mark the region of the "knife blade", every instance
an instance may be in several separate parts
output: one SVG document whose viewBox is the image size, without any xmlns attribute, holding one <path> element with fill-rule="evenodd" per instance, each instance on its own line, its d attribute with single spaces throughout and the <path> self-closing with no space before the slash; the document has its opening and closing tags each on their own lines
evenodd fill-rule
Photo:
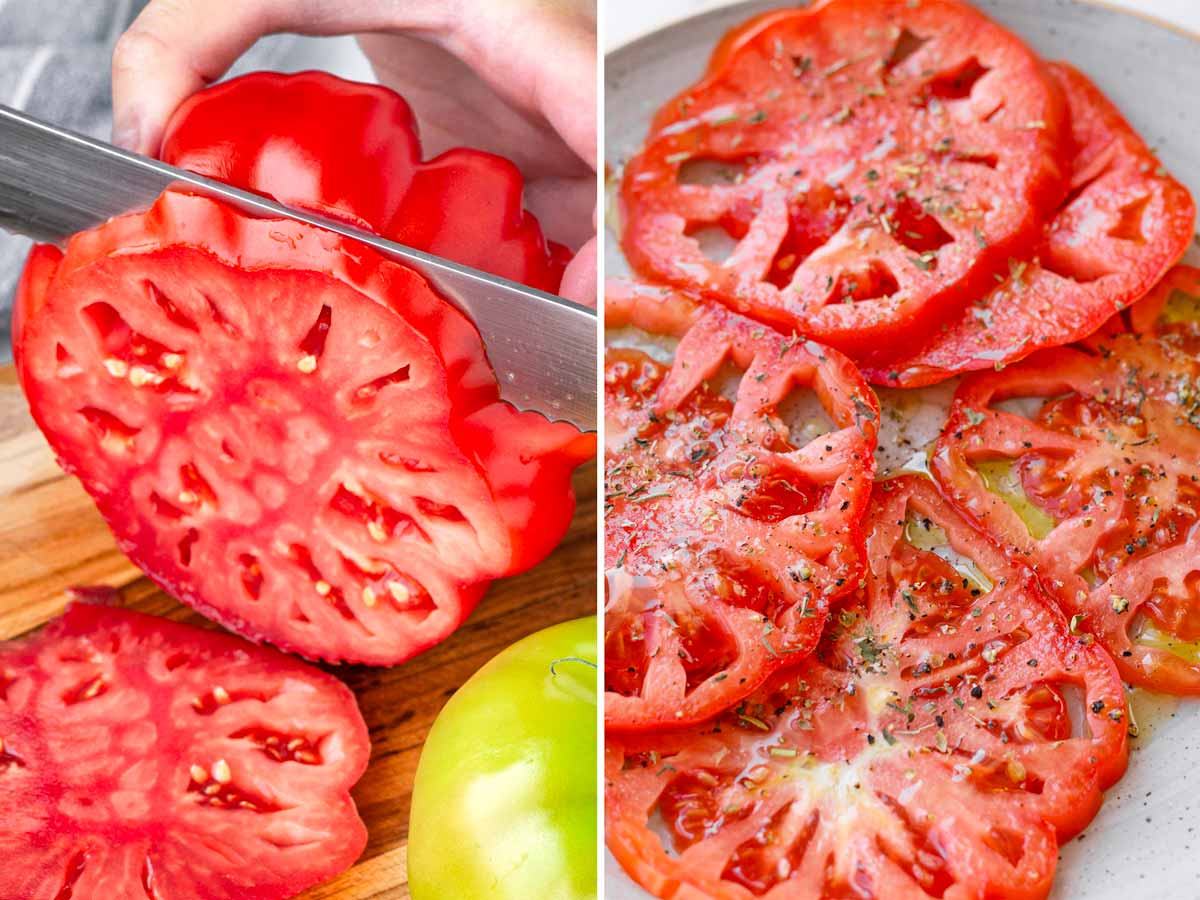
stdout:
<svg viewBox="0 0 1200 900">
<path fill-rule="evenodd" d="M 597 317 L 595 311 L 548 293 L 383 238 L 375 234 L 307 212 L 61 128 L 0 104 L 0 228 L 45 242 L 60 243 L 75 232 L 95 227 L 120 214 L 148 208 L 165 189 L 174 188 L 223 200 L 246 214 L 261 218 L 291 218 L 367 244 L 385 256 L 421 273 L 441 295 L 468 315 L 479 330 L 500 385 L 501 397 L 519 409 L 538 411 L 551 420 L 565 420 L 584 430 L 595 430 L 597 406 Z"/>
</svg>

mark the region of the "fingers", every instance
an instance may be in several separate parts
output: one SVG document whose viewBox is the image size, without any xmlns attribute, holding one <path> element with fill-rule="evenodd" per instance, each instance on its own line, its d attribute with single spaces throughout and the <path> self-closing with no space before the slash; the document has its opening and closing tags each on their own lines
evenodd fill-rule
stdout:
<svg viewBox="0 0 1200 900">
<path fill-rule="evenodd" d="M 592 213 L 596 205 L 596 182 L 594 174 L 572 178 L 546 177 L 525 182 L 524 205 L 538 220 L 545 234 L 573 249 L 578 248 L 597 233 Z"/>
<path fill-rule="evenodd" d="M 165 125 L 174 109 L 188 96 L 220 77 L 258 38 L 271 33 L 290 31 L 314 35 L 329 35 L 386 29 L 396 16 L 392 0 L 357 0 L 352 4 L 333 0 L 239 0 L 235 3 L 221 3 L 217 11 L 210 0 L 152 0 L 117 43 L 113 58 L 114 142 L 150 156 L 157 153 Z M 449 3 L 417 2 L 405 4 L 407 27 L 446 30 Z"/>
<path fill-rule="evenodd" d="M 426 159 L 431 158 L 453 147 L 467 146 L 495 153 L 513 161 L 529 182 L 551 176 L 592 176 L 592 171 L 539 114 L 510 104 L 466 63 L 439 43 L 410 34 L 375 33 L 362 35 L 357 39 L 381 83 L 400 92 L 408 102 L 420 124 L 421 142 Z"/>
<path fill-rule="evenodd" d="M 228 16 L 205 15 L 199 3 L 153 0 L 118 41 L 114 51 L 112 69 L 114 111 L 113 122 L 113 143 L 149 155 L 156 155 L 166 120 L 181 101 L 217 77 L 264 32 L 260 4 L 252 2 L 228 5 Z"/>
<path fill-rule="evenodd" d="M 528 0 L 477 4 L 463 11 L 456 2 L 373 0 L 247 0 L 221 5 L 218 16 L 209 0 L 152 0 L 118 43 L 113 60 L 114 140 L 146 154 L 156 152 L 168 117 L 183 99 L 222 75 L 247 48 L 263 35 L 284 31 L 315 35 L 380 32 L 411 32 L 443 45 L 474 69 L 495 92 L 514 106 L 544 118 L 582 160 L 596 168 L 596 62 L 595 25 L 579 4 Z"/>
<path fill-rule="evenodd" d="M 564 297 L 577 303 L 594 308 L 597 306 L 597 265 L 598 247 L 597 238 L 593 237 L 579 251 L 567 266 L 560 285 L 559 294 Z"/>
<path fill-rule="evenodd" d="M 514 105 L 544 117 L 579 157 L 595 171 L 597 162 L 597 57 L 595 23 L 582 11 L 582 4 L 533 0 L 517 0 L 513 2 L 480 4 L 474 15 L 467 17 L 447 38 L 447 47 L 470 65 L 501 96 Z"/>
</svg>

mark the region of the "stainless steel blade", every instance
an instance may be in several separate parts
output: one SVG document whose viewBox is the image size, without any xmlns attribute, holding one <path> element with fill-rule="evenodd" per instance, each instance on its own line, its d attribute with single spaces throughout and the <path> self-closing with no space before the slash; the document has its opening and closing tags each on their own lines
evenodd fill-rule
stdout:
<svg viewBox="0 0 1200 900">
<path fill-rule="evenodd" d="M 595 430 L 597 406 L 597 317 L 594 311 L 547 293 L 385 239 L 365 231 L 300 210 L 60 128 L 0 104 L 0 227 L 41 241 L 60 242 L 75 232 L 103 223 L 113 216 L 149 207 L 164 189 L 177 188 L 218 198 L 255 217 L 295 219 L 362 242 L 421 273 L 444 296 L 464 311 L 478 327 L 499 379 L 503 398 L 518 408 L 536 410 L 551 419 L 563 419 L 585 430 Z"/>
</svg>

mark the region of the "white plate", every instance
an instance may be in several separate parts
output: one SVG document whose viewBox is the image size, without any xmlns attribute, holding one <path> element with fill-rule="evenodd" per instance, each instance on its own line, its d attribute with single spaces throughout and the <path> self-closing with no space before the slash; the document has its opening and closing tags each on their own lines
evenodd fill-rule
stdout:
<svg viewBox="0 0 1200 900">
<path fill-rule="evenodd" d="M 1133 742 L 1127 776 L 1107 793 L 1102 811 L 1084 833 L 1063 847 L 1052 900 L 1200 900 L 1200 703 L 1142 695 L 1133 700 L 1142 733 Z M 1152 147 L 1156 148 L 1164 165 L 1200 199 L 1200 44 L 1186 35 L 1138 17 L 1069 0 L 977 0 L 977 6 L 1027 40 L 1044 58 L 1068 60 L 1088 74 L 1119 107 Z M 699 77 L 712 47 L 726 30 L 758 12 L 785 5 L 777 2 L 753 2 L 714 10 L 649 35 L 608 54 L 605 62 L 606 158 L 613 171 L 639 147 L 655 108 Z M 605 866 L 606 900 L 645 900 L 650 896 L 634 885 L 609 854 Z M 605 266 L 609 275 L 629 272 L 611 233 L 606 241 Z M 1200 266 L 1199 243 L 1184 259 Z"/>
</svg>

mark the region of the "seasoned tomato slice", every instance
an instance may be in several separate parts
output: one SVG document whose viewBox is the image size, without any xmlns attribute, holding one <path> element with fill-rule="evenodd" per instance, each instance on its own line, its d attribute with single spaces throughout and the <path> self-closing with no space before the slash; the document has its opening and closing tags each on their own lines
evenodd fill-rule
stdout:
<svg viewBox="0 0 1200 900">
<path fill-rule="evenodd" d="M 350 691 L 336 679 L 300 661 L 220 633 L 115 608 L 76 604 L 35 636 L 0 647 L 0 791 L 0 846 L 6 861 L 0 873 L 0 897 L 25 900 L 165 900 L 184 897 L 211 900 L 271 900 L 287 898 L 348 868 L 364 849 L 367 835 L 348 792 L 366 768 L 369 752 L 368 732 Z"/>
<path fill-rule="evenodd" d="M 1193 237 L 1196 207 L 1186 188 L 1168 174 L 1114 106 L 1085 76 L 1066 64 L 1056 62 L 1048 67 L 1065 91 L 1071 113 L 1073 155 L 1070 164 L 1071 191 L 1048 223 L 1043 243 L 1030 254 L 1013 257 L 997 283 L 913 352 L 865 373 L 875 382 L 909 387 L 935 383 L 954 374 L 1008 364 L 1044 348 L 1065 345 L 1091 334 L 1113 315 L 1142 298 L 1184 251 Z"/>
<path fill-rule="evenodd" d="M 1180 264 L 1170 270 L 1166 275 L 1144 299 L 1130 310 L 1128 314 L 1132 331 L 1142 334 L 1152 334 L 1200 355 L 1200 268 Z"/>
<path fill-rule="evenodd" d="M 952 510 L 927 479 L 908 478 L 879 484 L 865 528 L 869 572 L 863 593 L 836 613 L 816 653 L 798 665 L 776 673 L 763 687 L 710 725 L 609 742 L 606 763 L 607 844 L 635 880 L 660 898 L 813 898 L 1003 898 L 1030 900 L 1048 895 L 1060 842 L 1083 828 L 1098 810 L 1102 791 L 1121 776 L 1128 756 L 1123 687 L 1110 658 L 1096 644 L 1079 641 L 1027 571 L 1015 565 Z"/>
<path fill-rule="evenodd" d="M 1200 411 L 1200 360 L 1192 349 L 1148 335 L 1124 334 L 1108 340 L 1095 353 L 1063 348 L 1040 353 L 1004 371 L 970 376 L 959 388 L 932 462 L 937 477 L 959 508 L 1013 552 L 1028 561 L 1080 629 L 1093 635 L 1111 652 L 1126 680 L 1159 691 L 1200 695 Z"/>
<path fill-rule="evenodd" d="M 845 357 L 810 341 L 791 339 L 717 307 L 706 312 L 671 292 L 612 281 L 606 292 L 606 325 L 680 336 L 669 367 L 637 349 L 612 348 L 606 357 L 605 554 L 609 591 L 606 610 L 606 723 L 610 728 L 631 729 L 695 722 L 719 712 L 750 692 L 776 667 L 809 654 L 818 639 L 831 603 L 855 588 L 861 566 L 859 523 L 873 479 L 878 406 L 874 395 Z M 805 399 L 810 388 L 815 409 L 795 411 L 806 424 L 784 421 L 790 405 Z M 721 391 L 727 365 L 743 372 L 732 397 Z"/>
<path fill-rule="evenodd" d="M 729 34 L 717 49 L 703 79 L 659 109 L 643 150 L 627 164 L 622 180 L 623 248 L 633 267 L 646 277 L 702 292 L 745 314 L 841 349 L 859 361 L 891 358 L 984 292 L 1009 256 L 1023 254 L 1038 239 L 1043 221 L 1065 193 L 1066 116 L 1060 89 L 1034 54 L 1015 37 L 958 0 L 825 0 L 807 8 L 765 13 Z M 735 244 L 724 261 L 717 243 Z"/>
<path fill-rule="evenodd" d="M 496 383 L 474 327 L 413 272 L 328 233 L 293 222 L 248 219 L 207 198 L 167 193 L 147 213 L 123 217 L 73 239 L 61 261 L 50 247 L 37 250 L 18 299 L 17 363 L 33 414 L 66 469 L 80 477 L 128 555 L 170 593 L 239 632 L 314 657 L 385 664 L 398 662 L 444 638 L 467 616 L 489 579 L 525 568 L 554 546 L 573 512 L 570 470 L 590 453 L 590 437 L 498 402 Z"/>
</svg>

